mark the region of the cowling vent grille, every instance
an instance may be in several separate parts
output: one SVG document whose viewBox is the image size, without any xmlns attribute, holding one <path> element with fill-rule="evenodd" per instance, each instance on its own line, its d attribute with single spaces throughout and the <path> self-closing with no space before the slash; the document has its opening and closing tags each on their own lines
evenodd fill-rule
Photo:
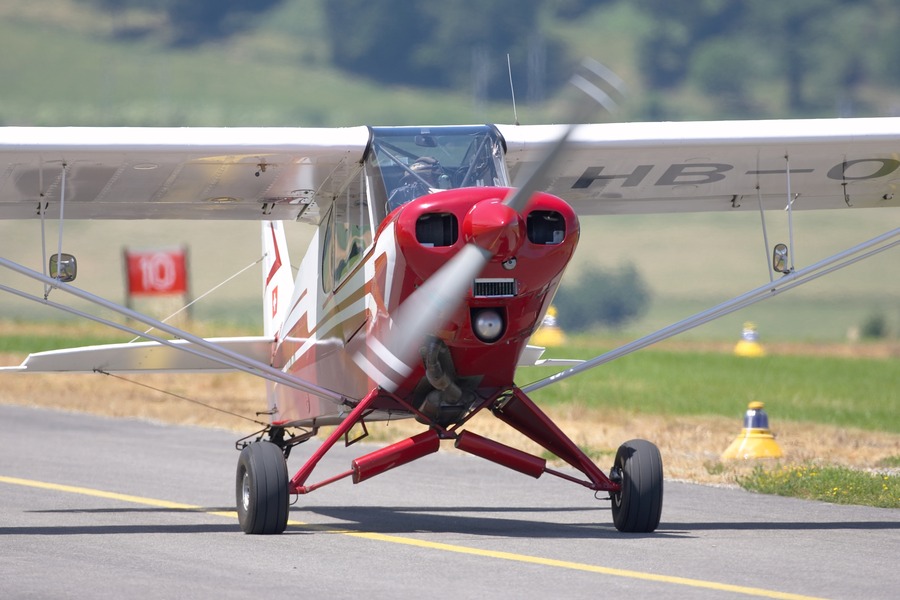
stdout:
<svg viewBox="0 0 900 600">
<path fill-rule="evenodd" d="M 511 278 L 507 279 L 475 279 L 473 287 L 473 297 L 513 297 L 517 295 L 517 281 Z"/>
</svg>

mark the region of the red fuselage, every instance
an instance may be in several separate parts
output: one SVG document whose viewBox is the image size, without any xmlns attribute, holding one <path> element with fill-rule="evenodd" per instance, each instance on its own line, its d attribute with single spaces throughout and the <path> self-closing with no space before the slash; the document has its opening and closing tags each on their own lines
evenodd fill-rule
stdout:
<svg viewBox="0 0 900 600">
<path fill-rule="evenodd" d="M 473 282 L 459 305 L 433 333 L 448 347 L 456 375 L 473 383 L 475 395 L 485 397 L 512 385 L 519 357 L 546 312 L 579 239 L 579 223 L 573 209 L 560 198 L 542 193 L 535 194 L 521 215 L 511 216 L 498 205 L 512 190 L 499 187 L 457 188 L 426 195 L 393 211 L 379 226 L 373 243 L 351 276 L 331 293 L 323 295 L 318 283 L 294 292 L 298 306 L 320 295 L 316 308 L 295 311 L 288 335 L 283 336 L 273 362 L 296 375 L 346 395 L 350 399 L 360 398 L 391 380 L 396 395 L 415 405 L 425 377 L 425 368 L 418 360 L 410 372 L 399 374 L 397 368 L 371 340 L 383 338 L 393 325 L 393 317 L 406 298 L 468 244 L 491 245 L 492 257 Z M 279 385 L 275 395 L 276 423 L 325 424 L 339 422 L 343 411 L 328 401 Z M 482 341 L 473 329 L 473 320 L 482 310 L 492 310 L 502 318 L 502 333 L 490 342 Z"/>
</svg>

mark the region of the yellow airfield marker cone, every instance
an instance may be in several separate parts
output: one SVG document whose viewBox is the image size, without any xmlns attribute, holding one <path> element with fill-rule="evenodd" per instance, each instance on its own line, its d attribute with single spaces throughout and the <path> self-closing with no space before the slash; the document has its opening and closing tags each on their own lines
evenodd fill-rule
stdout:
<svg viewBox="0 0 900 600">
<path fill-rule="evenodd" d="M 551 305 L 548 309 L 541 324 L 531 339 L 531 343 L 539 346 L 550 347 L 556 347 L 564 345 L 566 341 L 564 334 L 558 325 L 557 318 L 557 311 L 555 307 Z"/>
<path fill-rule="evenodd" d="M 734 349 L 734 354 L 743 357 L 758 357 L 765 356 L 765 352 L 759 341 L 759 336 L 757 328 L 755 324 L 751 322 L 746 322 L 743 327 L 741 340 L 736 345 Z"/>
<path fill-rule="evenodd" d="M 780 458 L 783 454 L 773 435 L 769 429 L 768 418 L 762 402 L 755 401 L 749 403 L 744 419 L 744 425 L 742 431 L 721 456 L 721 460 L 769 458 Z"/>
</svg>

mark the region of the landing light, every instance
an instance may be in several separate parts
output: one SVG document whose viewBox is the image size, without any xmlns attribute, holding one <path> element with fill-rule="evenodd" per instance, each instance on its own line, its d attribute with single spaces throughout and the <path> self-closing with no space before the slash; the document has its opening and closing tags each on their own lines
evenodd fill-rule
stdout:
<svg viewBox="0 0 900 600">
<path fill-rule="evenodd" d="M 473 313 L 472 318 L 472 324 L 473 330 L 478 339 L 484 342 L 489 343 L 496 341 L 502 336 L 504 328 L 504 320 L 500 313 L 495 309 L 481 309 Z"/>
</svg>

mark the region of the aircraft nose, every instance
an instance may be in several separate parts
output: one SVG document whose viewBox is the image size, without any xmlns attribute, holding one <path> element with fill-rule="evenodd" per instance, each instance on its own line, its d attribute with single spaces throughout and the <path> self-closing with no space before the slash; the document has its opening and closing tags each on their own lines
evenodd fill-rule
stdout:
<svg viewBox="0 0 900 600">
<path fill-rule="evenodd" d="M 489 199 L 477 203 L 468 211 L 463 221 L 462 231 L 465 242 L 472 243 L 489 252 L 496 258 L 502 261 L 512 257 L 521 245 L 524 228 L 524 223 L 517 211 L 503 203 L 501 199 Z"/>
</svg>

